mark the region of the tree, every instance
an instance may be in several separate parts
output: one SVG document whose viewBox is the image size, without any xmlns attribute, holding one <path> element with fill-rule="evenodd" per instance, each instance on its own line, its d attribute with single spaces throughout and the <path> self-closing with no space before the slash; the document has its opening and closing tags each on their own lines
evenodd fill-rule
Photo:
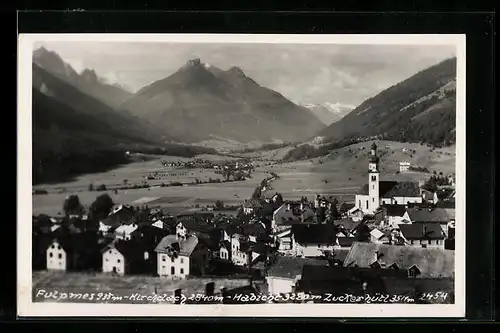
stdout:
<svg viewBox="0 0 500 333">
<path fill-rule="evenodd" d="M 106 217 L 110 212 L 114 204 L 114 203 L 111 197 L 107 194 L 103 194 L 99 196 L 98 196 L 95 201 L 91 204 L 90 209 L 91 214 L 94 219 L 100 219 Z"/>
<path fill-rule="evenodd" d="M 70 215 L 71 214 L 78 214 L 83 213 L 84 209 L 77 195 L 70 195 L 72 196 L 68 196 L 64 202 L 63 206 L 63 210 L 66 216 Z"/>
<path fill-rule="evenodd" d="M 224 208 L 224 204 L 222 200 L 216 200 L 215 205 L 215 209 L 218 210 L 222 210 Z"/>
</svg>

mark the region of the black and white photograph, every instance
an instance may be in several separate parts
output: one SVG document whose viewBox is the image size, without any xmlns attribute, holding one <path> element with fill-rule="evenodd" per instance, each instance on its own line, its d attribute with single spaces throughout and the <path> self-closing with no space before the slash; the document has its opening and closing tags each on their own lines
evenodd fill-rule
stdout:
<svg viewBox="0 0 500 333">
<path fill-rule="evenodd" d="M 167 317 L 191 316 L 284 317 L 461 317 L 465 315 L 465 35 L 252 35 L 140 34 L 20 34 L 18 56 L 18 311 L 21 316 L 130 316 Z"/>
</svg>

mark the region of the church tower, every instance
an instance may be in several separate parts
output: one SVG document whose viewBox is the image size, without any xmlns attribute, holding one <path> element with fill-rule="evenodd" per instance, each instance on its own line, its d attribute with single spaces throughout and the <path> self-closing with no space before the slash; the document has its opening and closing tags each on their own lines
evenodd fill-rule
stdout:
<svg viewBox="0 0 500 333">
<path fill-rule="evenodd" d="M 380 174 L 379 169 L 379 159 L 377 155 L 377 147 L 374 142 L 371 147 L 371 154 L 369 160 L 369 173 L 368 171 L 369 179 L 368 183 L 369 187 L 369 198 L 368 209 L 369 213 L 373 213 L 380 206 L 379 187 L 379 178 Z"/>
</svg>

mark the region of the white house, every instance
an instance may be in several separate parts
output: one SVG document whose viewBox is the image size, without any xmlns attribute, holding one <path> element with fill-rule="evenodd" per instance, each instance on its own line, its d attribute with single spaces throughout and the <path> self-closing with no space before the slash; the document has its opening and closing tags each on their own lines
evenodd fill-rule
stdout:
<svg viewBox="0 0 500 333">
<path fill-rule="evenodd" d="M 347 217 L 352 219 L 354 221 L 360 221 L 362 220 L 364 215 L 362 210 L 358 207 L 354 207 L 348 210 L 347 215 Z"/>
<path fill-rule="evenodd" d="M 231 240 L 231 259 L 233 263 L 234 264 L 238 266 L 243 266 L 247 265 L 248 262 L 247 253 L 245 250 L 244 244 L 249 241 L 245 238 L 245 237 L 237 233 L 232 235 Z"/>
<path fill-rule="evenodd" d="M 266 275 L 266 283 L 268 287 L 268 294 L 283 294 L 295 292 L 295 288 L 297 283 L 301 278 L 303 266 L 306 265 L 316 265 L 327 266 L 328 262 L 327 260 L 303 258 L 288 256 L 278 256 L 273 264 L 272 263 Z"/>
<path fill-rule="evenodd" d="M 223 241 L 222 241 L 220 245 L 219 256 L 220 259 L 228 261 L 231 261 L 231 253 L 232 255 L 231 249 L 231 245 L 230 241 L 225 240 Z"/>
<path fill-rule="evenodd" d="M 398 204 L 405 205 L 409 203 L 421 203 L 422 201 L 421 190 L 418 182 L 380 181 L 379 158 L 376 151 L 377 147 L 375 143 L 371 146 L 371 155 L 369 159 L 368 170 L 368 184 L 362 187 L 362 191 L 355 196 L 355 206 L 360 209 L 366 214 L 374 214 L 381 204 Z"/>
<path fill-rule="evenodd" d="M 113 246 L 109 246 L 103 251 L 102 270 L 104 273 L 108 273 L 112 272 L 120 275 L 124 275 L 126 270 L 125 267 L 125 256 L 117 249 Z"/>
<path fill-rule="evenodd" d="M 58 241 L 53 241 L 48 248 L 46 252 L 47 256 L 47 270 L 59 270 L 64 271 L 67 267 L 67 253 Z"/>
<path fill-rule="evenodd" d="M 408 172 L 410 168 L 411 165 L 410 162 L 406 161 L 403 161 L 399 162 L 399 171 L 403 173 L 404 172 Z"/>
<path fill-rule="evenodd" d="M 407 208 L 403 205 L 385 205 L 384 207 L 386 210 L 386 219 L 385 224 L 389 227 L 398 229 L 400 224 L 407 224 L 411 222 Z"/>
<path fill-rule="evenodd" d="M 122 225 L 115 229 L 114 233 L 116 239 L 130 240 L 131 239 L 131 235 L 138 227 L 137 223 L 133 223 L 129 225 Z"/>
<path fill-rule="evenodd" d="M 193 235 L 189 235 L 185 238 L 187 239 L 179 238 L 175 235 L 166 235 L 155 249 L 158 257 L 157 264 L 157 272 L 159 276 L 171 279 L 184 279 L 189 275 L 195 275 L 203 271 L 207 267 L 209 258 L 208 250 L 202 246 L 197 237 Z"/>
</svg>

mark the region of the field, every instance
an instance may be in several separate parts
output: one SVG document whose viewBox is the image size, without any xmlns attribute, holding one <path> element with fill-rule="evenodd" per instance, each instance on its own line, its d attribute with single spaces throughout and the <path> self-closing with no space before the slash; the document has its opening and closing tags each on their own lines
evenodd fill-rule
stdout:
<svg viewBox="0 0 500 333">
<path fill-rule="evenodd" d="M 277 173 L 281 178 L 272 183 L 272 192 L 277 191 L 287 198 L 299 198 L 303 196 L 311 197 L 317 194 L 334 196 L 343 201 L 349 201 L 353 199 L 354 195 L 367 180 L 367 168 L 371 142 L 366 142 L 352 145 L 331 151 L 329 155 L 321 158 L 274 165 L 270 166 L 269 170 Z M 455 172 L 455 147 L 450 147 L 430 150 L 431 148 L 417 144 L 413 144 L 384 141 L 377 141 L 380 160 L 381 180 L 416 181 L 428 179 L 433 171 L 441 172 L 445 175 Z M 398 173 L 400 161 L 408 161 L 413 166 L 421 166 L 429 169 L 429 173 L 415 172 Z M 261 153 L 264 159 L 274 155 L 270 151 Z M 276 150 L 276 154 L 283 154 L 283 148 Z"/>
<path fill-rule="evenodd" d="M 204 294 L 206 283 L 215 282 L 215 292 L 219 292 L 222 287 L 229 289 L 245 286 L 249 283 L 247 279 L 213 278 L 201 278 L 181 280 L 169 280 L 161 277 L 132 275 L 124 276 L 115 276 L 110 274 L 98 273 L 72 273 L 66 272 L 34 271 L 32 274 L 32 288 L 35 295 L 39 290 L 43 289 L 48 292 L 56 290 L 60 293 L 68 292 L 78 293 L 82 293 L 86 292 L 90 293 L 111 292 L 122 295 L 137 293 L 147 296 L 155 294 L 165 294 L 172 295 L 176 289 L 181 289 L 183 295 L 187 296 L 191 294 Z M 55 300 L 46 299 L 39 297 L 36 301 L 53 301 Z"/>
<path fill-rule="evenodd" d="M 153 187 L 142 189 L 131 189 L 107 192 L 115 202 L 121 204 L 145 204 L 164 207 L 173 212 L 195 208 L 195 206 L 211 205 L 218 199 L 229 205 L 239 204 L 251 196 L 254 190 L 266 176 L 266 172 L 276 172 L 280 178 L 274 181 L 264 194 L 269 195 L 279 191 L 287 199 L 295 199 L 304 196 L 312 199 L 316 194 L 337 196 L 340 201 L 352 201 L 354 195 L 367 180 L 367 168 L 371 142 L 365 142 L 345 147 L 332 151 L 328 156 L 308 160 L 277 164 L 275 158 L 286 153 L 286 148 L 258 153 L 244 154 L 262 160 L 250 179 L 239 182 L 204 184 L 175 187 L 158 187 L 162 182 L 166 184 L 176 181 L 190 183 L 196 180 L 222 179 L 221 175 L 217 175 L 213 170 L 165 168 L 161 163 L 162 160 L 178 161 L 187 159 L 174 157 L 154 156 L 149 159 L 129 164 L 107 172 L 80 176 L 72 181 L 62 184 L 39 185 L 34 188 L 48 189 L 49 195 L 33 195 L 33 214 L 43 213 L 56 216 L 61 211 L 64 199 L 70 194 L 77 194 L 84 205 L 89 205 L 102 192 L 88 191 L 89 184 L 97 185 L 104 184 L 108 187 L 123 186 L 125 180 L 130 184 L 140 184 L 146 182 Z M 415 181 L 428 179 L 433 171 L 442 172 L 446 175 L 455 172 L 455 147 L 435 149 L 416 144 L 381 141 L 377 142 L 380 159 L 381 180 Z M 399 161 L 408 161 L 414 166 L 428 167 L 430 173 L 414 172 L 398 173 Z M 145 180 L 146 176 L 156 171 L 168 174 L 156 180 Z M 227 159 L 220 156 L 200 156 L 200 158 L 216 160 Z"/>
<path fill-rule="evenodd" d="M 113 190 L 106 191 L 117 204 L 134 204 L 165 207 L 173 213 L 193 208 L 197 205 L 213 205 L 216 200 L 221 200 L 228 205 L 238 205 L 251 196 L 254 190 L 266 176 L 265 170 L 261 168 L 256 169 L 251 178 L 244 181 L 225 183 L 217 183 L 182 186 L 162 187 L 158 185 L 163 182 L 167 184 L 172 181 L 187 182 L 192 182 L 196 179 L 206 180 L 210 177 L 223 179 L 221 175 L 216 175 L 213 170 L 201 169 L 180 169 L 163 167 L 161 161 L 167 159 L 163 156 L 149 160 L 131 163 L 103 173 L 83 175 L 69 182 L 62 184 L 45 184 L 34 186 L 34 188 L 47 190 L 48 194 L 32 195 L 33 214 L 40 214 L 57 215 L 61 212 L 63 203 L 67 195 L 77 194 L 83 205 L 90 205 L 96 197 L 105 192 L 95 191 L 89 191 L 88 187 L 91 183 L 95 186 L 103 183 L 108 188 L 123 186 L 125 178 L 129 185 L 146 182 L 152 187 L 134 189 L 118 190 L 116 194 Z M 146 181 L 144 177 L 155 171 L 168 173 L 169 175 L 158 179 Z"/>
</svg>

